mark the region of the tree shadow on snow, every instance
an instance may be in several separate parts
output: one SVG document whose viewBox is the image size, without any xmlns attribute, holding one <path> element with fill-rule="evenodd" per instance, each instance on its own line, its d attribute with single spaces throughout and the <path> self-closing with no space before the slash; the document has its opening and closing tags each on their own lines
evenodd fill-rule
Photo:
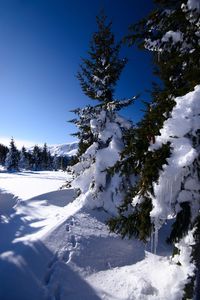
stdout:
<svg viewBox="0 0 200 300">
<path fill-rule="evenodd" d="M 65 263 L 57 258 L 43 243 L 38 241 L 39 242 L 29 243 L 18 242 L 12 251 L 4 252 L 0 257 L 0 299 L 7 300 L 44 300 L 48 299 L 63 300 L 81 300 L 83 299 L 100 300 L 93 289 L 76 273 Z"/>
<path fill-rule="evenodd" d="M 63 190 L 59 190 L 51 192 L 36 196 L 26 201 L 27 203 L 30 201 L 45 201 L 49 204 L 61 207 L 63 207 L 74 201 L 74 195 L 75 197 L 74 189 L 65 189 Z"/>
<path fill-rule="evenodd" d="M 14 195 L 10 193 L 6 193 L 0 190 L 0 242 L 0 253 L 7 251 L 12 250 L 14 246 L 13 241 L 18 237 L 24 236 L 24 235 L 33 233 L 38 230 L 40 229 L 38 228 L 34 228 L 29 225 L 32 223 L 32 220 L 28 221 L 24 218 L 27 215 L 20 213 L 22 214 L 15 214 L 16 210 L 15 211 L 15 207 L 19 202 L 19 198 Z M 35 222 L 41 220 L 39 219 L 34 219 Z"/>
<path fill-rule="evenodd" d="M 15 211 L 14 208 L 19 201 L 19 198 L 14 195 L 10 193 L 5 192 L 4 190 L 0 190 L 0 216 L 3 215 L 9 215 Z"/>
<path fill-rule="evenodd" d="M 32 220 L 27 221 L 24 214 L 15 214 L 15 206 L 17 202 L 17 198 L 13 195 L 8 193 L 4 193 L 0 192 L 1 209 L 0 230 L 0 299 L 5 300 L 45 300 L 49 299 L 62 300 L 80 300 L 85 299 L 100 300 L 93 289 L 75 272 L 72 270 L 64 260 L 60 259 L 52 252 L 40 241 L 33 242 L 23 241 L 13 242 L 17 237 L 32 233 L 39 229 L 31 227 Z"/>
</svg>

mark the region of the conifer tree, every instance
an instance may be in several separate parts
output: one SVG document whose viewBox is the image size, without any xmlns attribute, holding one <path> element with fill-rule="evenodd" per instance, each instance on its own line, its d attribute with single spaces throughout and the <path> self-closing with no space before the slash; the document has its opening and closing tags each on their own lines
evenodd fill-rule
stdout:
<svg viewBox="0 0 200 300">
<path fill-rule="evenodd" d="M 125 179 L 116 174 L 112 178 L 110 169 L 120 158 L 119 154 L 123 148 L 123 138 L 124 132 L 132 125 L 127 121 L 118 115 L 118 111 L 132 103 L 132 99 L 121 101 L 114 99 L 114 90 L 118 79 L 126 63 L 126 59 L 120 59 L 119 54 L 121 43 L 116 43 L 111 28 L 112 23 L 108 23 L 104 14 L 100 14 L 97 18 L 98 31 L 94 33 L 92 39 L 88 53 L 88 58 L 84 59 L 80 67 L 81 69 L 78 76 L 83 92 L 91 99 L 99 102 L 94 106 L 89 105 L 84 108 L 73 111 L 78 115 L 77 119 L 71 120 L 79 128 L 79 132 L 75 134 L 79 138 L 78 161 L 73 167 L 74 177 L 72 184 L 75 188 L 80 187 L 81 197 L 92 206 L 103 207 L 114 214 L 116 207 L 119 203 L 121 198 L 120 194 L 124 188 L 125 183 Z"/>
<path fill-rule="evenodd" d="M 19 171 L 19 165 L 18 167 L 19 159 L 19 153 L 15 145 L 14 139 L 12 138 L 10 143 L 9 152 L 7 154 L 5 162 L 5 166 L 6 166 L 8 171 Z"/>
<path fill-rule="evenodd" d="M 126 196 L 124 203 L 120 209 L 120 215 L 109 222 L 111 229 L 124 235 L 134 235 L 146 241 L 153 231 L 156 236 L 157 231 L 170 214 L 175 215 L 175 221 L 168 241 L 175 243 L 181 242 L 192 231 L 195 238 L 195 245 L 193 245 L 193 255 L 199 273 L 200 267 L 197 247 L 199 243 L 199 235 L 195 228 L 199 228 L 199 213 L 200 205 L 199 192 L 200 168 L 199 155 L 194 156 L 189 165 L 185 164 L 182 169 L 174 169 L 174 182 L 169 183 L 169 188 L 166 181 L 161 184 L 162 177 L 170 167 L 171 157 L 174 157 L 178 142 L 184 148 L 185 144 L 192 145 L 191 151 L 199 154 L 199 139 L 200 123 L 198 115 L 199 103 L 194 111 L 194 106 L 198 92 L 198 88 L 194 86 L 199 84 L 200 72 L 200 58 L 199 28 L 200 12 L 199 1 L 175 1 L 155 0 L 156 8 L 148 17 L 132 27 L 132 31 L 128 38 L 129 44 L 136 43 L 140 48 L 152 51 L 155 64 L 155 72 L 162 81 L 162 88 L 155 84 L 152 93 L 153 102 L 147 105 L 147 111 L 139 126 L 132 136 L 134 142 L 124 154 L 126 158 L 136 156 L 139 176 L 138 182 Z M 174 122 L 179 118 L 175 118 L 178 105 L 193 113 L 186 116 L 182 111 L 182 120 L 179 126 L 183 127 L 185 122 L 195 122 L 182 136 L 181 130 L 172 130 Z M 194 291 L 190 285 L 190 290 L 187 286 L 185 297 L 191 298 Z M 167 215 L 163 215 L 164 207 L 168 203 L 169 208 Z M 198 276 L 196 276 L 196 286 L 200 286 Z M 192 99 L 189 106 L 184 100 L 189 102 L 188 97 Z M 156 214 L 156 208 L 160 207 L 160 213 Z M 141 152 L 141 156 L 137 156 L 138 148 Z M 168 189 L 168 195 L 162 190 Z M 126 164 L 120 168 L 125 169 Z M 162 134 L 166 137 L 162 139 Z"/>
<path fill-rule="evenodd" d="M 47 162 L 46 166 L 48 170 L 52 170 L 53 166 L 53 156 L 52 158 L 51 154 L 49 150 L 47 153 Z"/>
<path fill-rule="evenodd" d="M 29 170 L 29 164 L 28 155 L 25 147 L 23 146 L 20 153 L 19 166 L 19 168 L 27 170 L 28 168 Z"/>
<path fill-rule="evenodd" d="M 34 171 L 37 171 L 41 169 L 41 162 L 42 164 L 41 155 L 41 149 L 37 146 L 39 145 L 35 145 L 33 149 L 32 158 L 32 167 Z"/>
<path fill-rule="evenodd" d="M 4 165 L 5 164 L 6 156 L 9 151 L 8 147 L 2 144 L 0 144 L 0 164 Z"/>
<path fill-rule="evenodd" d="M 31 170 L 33 170 L 33 163 L 34 165 L 33 157 L 32 153 L 29 151 L 26 152 L 26 153 L 28 164 L 28 168 Z"/>
<path fill-rule="evenodd" d="M 53 169 L 56 171 L 60 169 L 59 158 L 57 155 L 54 155 L 53 160 Z"/>
<path fill-rule="evenodd" d="M 50 168 L 50 165 L 48 165 L 52 162 L 49 161 L 49 157 L 48 153 L 47 144 L 45 143 L 42 150 L 41 155 L 41 166 L 43 170 L 46 170 Z"/>
</svg>

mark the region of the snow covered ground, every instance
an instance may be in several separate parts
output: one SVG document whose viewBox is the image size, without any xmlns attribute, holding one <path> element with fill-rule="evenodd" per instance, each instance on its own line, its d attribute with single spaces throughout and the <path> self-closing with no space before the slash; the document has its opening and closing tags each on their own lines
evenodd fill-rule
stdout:
<svg viewBox="0 0 200 300">
<path fill-rule="evenodd" d="M 107 213 L 102 210 L 92 210 L 84 206 L 80 201 L 74 200 L 74 193 L 73 189 L 63 190 L 58 189 L 69 177 L 68 173 L 61 172 L 40 172 L 8 173 L 0 171 L 0 234 L 1 238 L 0 249 L 0 299 L 5 300 L 93 300 L 97 299 L 118 300 L 138 299 L 145 300 L 153 299 L 166 300 L 176 300 L 181 299 L 182 295 L 180 288 L 184 282 L 185 276 L 180 267 L 169 258 L 170 250 L 164 242 L 168 229 L 168 225 L 164 226 L 160 235 L 160 241 L 157 255 L 151 254 L 149 245 L 145 247 L 142 243 L 135 240 L 122 239 L 114 234 L 110 234 L 105 223 L 108 218 Z"/>
<path fill-rule="evenodd" d="M 54 172 L 50 171 L 36 171 L 38 172 L 28 171 L 16 173 L 8 173 L 0 170 L 0 189 L 12 193 L 16 196 L 23 200 L 26 200 L 32 197 L 49 192 L 54 191 L 58 189 L 64 184 L 68 177 L 65 172 L 59 171 Z"/>
</svg>

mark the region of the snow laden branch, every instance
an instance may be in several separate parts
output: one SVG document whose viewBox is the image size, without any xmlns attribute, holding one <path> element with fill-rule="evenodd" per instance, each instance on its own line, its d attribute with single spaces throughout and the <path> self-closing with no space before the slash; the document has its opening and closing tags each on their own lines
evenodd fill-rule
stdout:
<svg viewBox="0 0 200 300">
<path fill-rule="evenodd" d="M 113 214 L 115 214 L 122 198 L 124 187 L 123 177 L 118 174 L 112 176 L 108 173 L 108 169 L 114 166 L 117 161 L 120 160 L 120 154 L 123 148 L 123 131 L 131 127 L 131 123 L 120 116 L 119 116 L 115 110 L 118 109 L 119 102 L 114 101 L 104 105 L 105 109 L 98 107 L 93 108 L 93 117 L 91 117 L 89 126 L 94 139 L 94 141 L 86 151 L 80 158 L 78 163 L 73 168 L 75 178 L 72 183 L 72 187 L 80 190 L 81 192 L 79 199 L 91 207 L 101 207 Z"/>
<path fill-rule="evenodd" d="M 167 164 L 163 167 L 163 171 L 160 172 L 159 180 L 153 184 L 154 193 L 153 202 L 153 209 L 151 212 L 152 221 L 159 227 L 169 218 L 174 216 L 180 211 L 182 203 L 190 201 L 191 209 L 193 221 L 197 216 L 200 206 L 200 198 L 199 193 L 200 189 L 199 176 L 197 168 L 195 168 L 196 163 L 199 163 L 199 142 L 200 120 L 200 86 L 196 86 L 194 91 L 189 93 L 182 97 L 177 97 L 175 100 L 176 104 L 169 119 L 164 122 L 164 126 L 160 131 L 160 136 L 156 136 L 156 143 L 150 146 L 149 150 L 153 151 L 159 148 L 163 144 L 170 142 L 171 146 L 171 155 L 167 160 Z"/>
</svg>

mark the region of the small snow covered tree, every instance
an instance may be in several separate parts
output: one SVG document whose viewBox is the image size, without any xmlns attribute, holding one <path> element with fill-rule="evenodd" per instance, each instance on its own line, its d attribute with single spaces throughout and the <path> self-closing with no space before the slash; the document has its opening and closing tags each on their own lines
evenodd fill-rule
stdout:
<svg viewBox="0 0 200 300">
<path fill-rule="evenodd" d="M 199 88 L 200 68 L 200 26 L 200 0 L 168 0 L 155 0 L 156 8 L 148 17 L 132 27 L 133 31 L 128 38 L 130 43 L 137 43 L 139 47 L 152 51 L 156 67 L 155 71 L 164 84 L 160 87 L 155 84 L 152 94 L 153 102 L 147 105 L 147 111 L 137 130 L 132 135 L 134 142 L 128 151 L 134 155 L 138 169 L 139 178 L 137 183 L 126 197 L 124 203 L 120 209 L 120 215 L 110 221 L 111 229 L 124 235 L 134 235 L 143 240 L 147 240 L 153 232 L 155 239 L 155 249 L 157 242 L 157 234 L 159 229 L 168 218 L 174 217 L 174 224 L 168 241 L 175 243 L 179 251 L 179 256 L 176 256 L 188 277 L 184 282 L 189 282 L 194 273 L 193 263 L 189 263 L 193 259 L 197 269 L 196 275 L 200 273 L 200 257 L 198 248 L 200 244 L 199 236 L 200 220 L 200 163 L 199 159 L 200 141 L 200 120 L 199 116 L 200 102 Z M 186 286 L 184 298 L 192 298 L 194 292 L 193 287 Z M 196 279 L 196 294 L 200 289 L 200 275 Z M 141 150 L 141 154 L 137 155 L 139 149 Z"/>
<path fill-rule="evenodd" d="M 29 170 L 29 161 L 27 152 L 25 147 L 23 146 L 20 153 L 19 166 L 19 168 L 27 170 L 28 168 Z"/>
<path fill-rule="evenodd" d="M 5 166 L 6 166 L 8 171 L 18 171 L 19 169 L 18 162 L 19 164 L 19 153 L 15 145 L 14 140 L 12 137 L 10 144 L 9 151 L 7 154 L 5 162 Z"/>
<path fill-rule="evenodd" d="M 123 137 L 124 133 L 132 124 L 118 115 L 118 111 L 132 103 L 132 99 L 121 101 L 114 100 L 114 90 L 118 79 L 126 63 L 126 59 L 119 59 L 120 43 L 116 44 L 113 33 L 111 31 L 111 23 L 106 24 L 106 17 L 102 13 L 97 19 L 98 31 L 93 34 L 89 52 L 89 58 L 83 60 L 78 77 L 80 81 L 83 92 L 90 98 L 99 102 L 95 107 L 89 105 L 82 109 L 78 109 L 74 112 L 78 115 L 78 118 L 71 121 L 79 128 L 79 132 L 75 135 L 79 136 L 78 162 L 73 166 L 74 178 L 72 182 L 72 186 L 80 190 L 79 198 L 93 207 L 102 207 L 106 210 L 114 214 L 116 213 L 116 207 L 119 205 L 126 185 L 128 185 L 129 179 L 122 177 L 117 173 L 112 175 L 110 170 L 120 158 L 120 154 L 124 146 Z"/>
</svg>

